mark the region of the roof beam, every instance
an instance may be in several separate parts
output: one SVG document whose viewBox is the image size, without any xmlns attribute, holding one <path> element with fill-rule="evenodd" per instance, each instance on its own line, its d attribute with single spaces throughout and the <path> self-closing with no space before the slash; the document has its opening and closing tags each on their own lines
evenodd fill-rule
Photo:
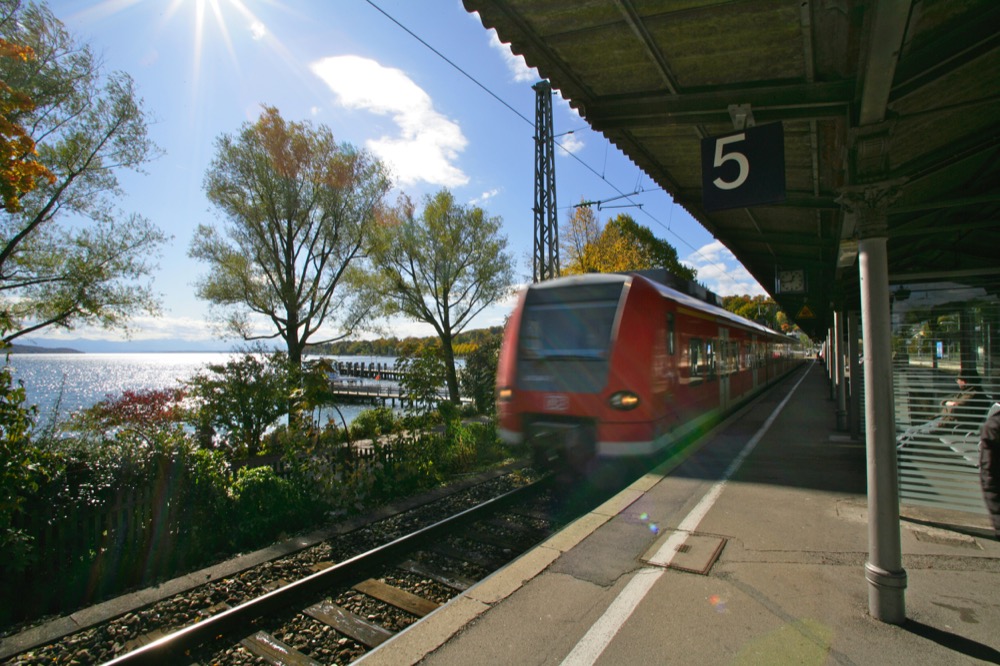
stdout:
<svg viewBox="0 0 1000 666">
<path fill-rule="evenodd" d="M 615 129 L 724 122 L 731 123 L 728 105 L 735 103 L 750 103 L 756 120 L 793 120 L 844 116 L 849 108 L 855 85 L 851 79 L 838 82 L 725 88 L 710 91 L 675 95 L 666 93 L 608 96 L 587 102 L 582 110 L 586 118 L 603 129 Z"/>
<path fill-rule="evenodd" d="M 868 56 L 864 66 L 862 91 L 858 122 L 859 126 L 871 125 L 885 121 L 885 115 L 908 17 L 911 3 L 905 0 L 891 0 L 873 4 L 875 14 L 868 44 Z"/>
<path fill-rule="evenodd" d="M 635 8 L 632 0 L 615 0 L 626 22 L 638 38 L 640 42 L 659 72 L 670 94 L 677 94 L 679 90 L 678 84 L 665 58 L 653 38 L 646 29 L 641 17 Z"/>
</svg>

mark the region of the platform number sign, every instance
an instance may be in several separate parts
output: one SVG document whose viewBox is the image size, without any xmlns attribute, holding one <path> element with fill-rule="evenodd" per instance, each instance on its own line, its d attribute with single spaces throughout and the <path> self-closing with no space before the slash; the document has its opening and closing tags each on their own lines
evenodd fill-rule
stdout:
<svg viewBox="0 0 1000 666">
<path fill-rule="evenodd" d="M 785 200 L 785 174 L 783 128 L 781 122 L 747 128 L 730 134 L 702 139 L 701 145 L 703 184 L 703 202 L 706 212 L 779 202 Z"/>
</svg>

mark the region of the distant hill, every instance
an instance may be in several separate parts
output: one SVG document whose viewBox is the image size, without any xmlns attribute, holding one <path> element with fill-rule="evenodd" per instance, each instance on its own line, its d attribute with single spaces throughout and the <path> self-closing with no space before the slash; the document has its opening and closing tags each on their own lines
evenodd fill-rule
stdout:
<svg viewBox="0 0 1000 666">
<path fill-rule="evenodd" d="M 161 339 L 112 340 L 79 338 L 58 340 L 52 339 L 38 338 L 26 343 L 13 344 L 13 353 L 139 353 L 162 352 L 229 352 L 235 347 L 234 343 L 212 339 L 206 340 Z"/>
<path fill-rule="evenodd" d="M 84 353 L 79 350 L 66 347 L 50 347 L 35 345 L 14 343 L 10 348 L 10 353 L 17 354 L 40 354 L 51 353 L 55 354 L 78 353 Z"/>
</svg>

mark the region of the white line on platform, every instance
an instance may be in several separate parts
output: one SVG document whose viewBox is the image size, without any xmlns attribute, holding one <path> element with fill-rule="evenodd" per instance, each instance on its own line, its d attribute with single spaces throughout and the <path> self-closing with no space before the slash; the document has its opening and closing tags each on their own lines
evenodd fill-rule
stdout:
<svg viewBox="0 0 1000 666">
<path fill-rule="evenodd" d="M 640 569 L 605 612 L 561 663 L 565 666 L 589 666 L 594 664 L 649 591 L 664 573 L 679 546 L 697 527 L 720 496 L 727 482 L 739 468 L 771 426 L 808 373 L 805 372 L 760 428 L 747 443 L 725 471 L 721 479 L 714 484 L 694 508 L 681 522 L 676 530 L 649 561 L 658 565 Z"/>
</svg>

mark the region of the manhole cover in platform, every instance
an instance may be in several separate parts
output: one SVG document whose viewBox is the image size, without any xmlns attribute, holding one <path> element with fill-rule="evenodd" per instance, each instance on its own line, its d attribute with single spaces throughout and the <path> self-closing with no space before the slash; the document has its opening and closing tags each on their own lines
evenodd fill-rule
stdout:
<svg viewBox="0 0 1000 666">
<path fill-rule="evenodd" d="M 655 566 L 670 568 L 703 575 L 707 574 L 721 553 L 727 540 L 723 537 L 673 532 L 665 532 L 641 558 L 646 563 Z"/>
</svg>

